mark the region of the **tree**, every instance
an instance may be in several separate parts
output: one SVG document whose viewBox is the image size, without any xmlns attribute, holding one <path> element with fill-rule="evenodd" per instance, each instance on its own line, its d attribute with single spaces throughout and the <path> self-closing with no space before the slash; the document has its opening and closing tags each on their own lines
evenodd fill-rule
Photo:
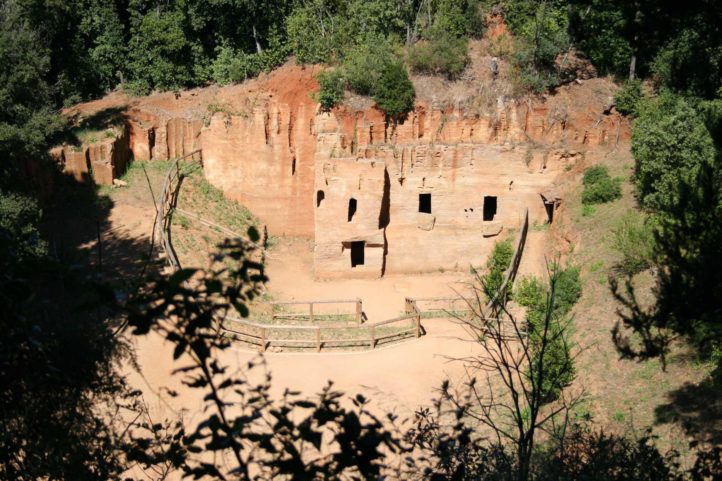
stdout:
<svg viewBox="0 0 722 481">
<path fill-rule="evenodd" d="M 386 63 L 381 73 L 378 84 L 373 93 L 373 98 L 379 107 L 394 124 L 402 120 L 404 116 L 414 108 L 415 94 L 414 88 L 402 63 L 397 61 Z"/>
<path fill-rule="evenodd" d="M 191 44 L 186 35 L 186 30 L 182 13 L 177 11 L 167 11 L 163 12 L 151 11 L 143 16 L 130 41 L 130 79 L 133 89 L 140 93 L 147 93 L 153 89 L 167 90 L 178 89 L 193 84 L 193 74 L 191 66 Z"/>
<path fill-rule="evenodd" d="M 686 336 L 703 356 L 708 356 L 722 337 L 722 328 L 718 314 L 722 309 L 717 291 L 722 288 L 722 248 L 719 240 L 722 236 L 722 163 L 720 159 L 720 110 L 712 106 L 716 103 L 692 105 L 691 101 L 666 93 L 656 100 L 645 103 L 633 128 L 632 150 L 635 157 L 635 187 L 641 205 L 649 212 L 654 238 L 653 260 L 658 268 L 657 304 L 652 312 L 646 312 L 638 306 L 631 282 L 627 281 L 626 293 L 619 290 L 618 282 L 612 283 L 617 295 L 630 313 L 623 315 L 623 324 L 640 334 L 644 342 L 641 352 L 634 350 L 619 329 L 614 333 L 618 346 L 626 356 L 664 355 L 671 334 Z"/>
<path fill-rule="evenodd" d="M 559 415 L 565 413 L 581 400 L 581 395 L 565 396 L 561 390 L 569 384 L 574 376 L 574 360 L 570 353 L 568 323 L 559 321 L 555 314 L 556 296 L 559 279 L 559 268 L 552 264 L 543 315 L 534 323 L 519 320 L 507 310 L 505 299 L 496 299 L 486 313 L 483 287 L 477 288 L 475 297 L 466 301 L 473 314 L 463 321 L 469 332 L 482 348 L 482 353 L 477 356 L 462 358 L 471 373 L 466 392 L 460 397 L 447 389 L 442 394 L 477 421 L 491 430 L 498 445 L 511 444 L 516 459 L 515 478 L 521 481 L 529 480 L 533 470 L 532 457 L 537 443 L 536 434 Z M 551 390 L 559 388 L 559 399 L 552 403 Z M 559 358 L 556 351 L 561 348 L 568 354 Z M 478 376 L 482 377 L 480 386 Z"/>
</svg>

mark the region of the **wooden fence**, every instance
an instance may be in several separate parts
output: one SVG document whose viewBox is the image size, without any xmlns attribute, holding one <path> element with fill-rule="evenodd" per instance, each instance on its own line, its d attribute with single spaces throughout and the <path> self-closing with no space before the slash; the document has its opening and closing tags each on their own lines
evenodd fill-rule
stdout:
<svg viewBox="0 0 722 481">
<path fill-rule="evenodd" d="M 508 297 L 508 290 L 513 284 L 517 274 L 525 246 L 529 225 L 529 217 L 528 208 L 525 211 L 523 224 L 519 234 L 516 246 L 510 265 L 505 272 L 502 284 L 492 299 L 487 303 L 485 312 L 494 312 L 498 309 L 495 308 L 498 299 L 502 299 L 502 302 L 505 304 Z"/>
<path fill-rule="evenodd" d="M 307 325 L 269 325 L 238 318 L 226 318 L 222 325 L 226 335 L 236 339 L 258 347 L 259 351 L 264 352 L 270 348 L 281 348 L 314 349 L 319 352 L 326 347 L 358 348 L 371 350 L 381 345 L 407 338 L 421 336 L 421 316 L 417 311 L 376 323 L 355 324 Z"/>
<path fill-rule="evenodd" d="M 270 302 L 274 309 L 272 316 L 273 319 L 300 319 L 307 320 L 312 323 L 317 320 L 348 316 L 360 325 L 363 319 L 363 312 L 362 301 L 359 297 L 355 299 L 327 300 L 293 301 L 278 301 Z M 353 305 L 353 311 L 348 313 L 333 313 L 314 311 L 314 306 L 343 305 L 349 305 Z M 276 308 L 285 306 L 307 306 L 306 312 L 288 311 L 277 311 Z"/>
<path fill-rule="evenodd" d="M 200 157 L 201 150 L 199 149 L 181 157 L 174 159 L 166 174 L 158 202 L 156 206 L 156 227 L 161 244 L 170 268 L 173 272 L 181 268 L 180 263 L 172 244 L 172 236 L 171 231 L 172 215 L 176 205 L 179 191 L 181 178 L 179 162 L 186 158 L 196 156 Z"/>
</svg>

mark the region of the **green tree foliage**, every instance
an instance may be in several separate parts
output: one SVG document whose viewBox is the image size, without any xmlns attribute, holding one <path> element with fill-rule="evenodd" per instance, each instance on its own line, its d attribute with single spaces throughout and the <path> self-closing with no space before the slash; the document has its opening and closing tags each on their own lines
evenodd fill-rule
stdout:
<svg viewBox="0 0 722 481">
<path fill-rule="evenodd" d="M 529 2 L 522 0 L 508 0 L 504 5 L 505 18 L 517 39 L 517 50 L 512 60 L 522 86 L 534 92 L 539 93 L 559 83 L 559 73 L 555 63 L 558 55 L 570 48 L 570 40 L 567 33 L 569 21 L 567 3 L 559 0 L 546 0 L 539 2 Z"/>
<path fill-rule="evenodd" d="M 22 17 L 22 11 L 12 2 L 0 4 L 0 61 L 4 67 L 0 71 L 0 161 L 2 165 L 0 172 L 0 186 L 12 184 L 16 186 L 17 179 L 11 180 L 23 163 L 34 158 L 43 158 L 46 154 L 48 140 L 59 132 L 62 126 L 62 121 L 52 108 L 52 89 L 45 80 L 51 68 L 51 52 L 43 47 L 39 37 Z"/>
<path fill-rule="evenodd" d="M 513 248 L 511 240 L 505 240 L 496 243 L 488 260 L 486 266 L 486 273 L 480 278 L 483 286 L 483 290 L 488 300 L 492 299 L 500 289 L 504 280 L 504 274 L 509 267 L 513 256 Z"/>
<path fill-rule="evenodd" d="M 14 272 L 18 266 L 35 264 L 47 254 L 47 243 L 41 238 L 38 228 L 41 218 L 41 211 L 36 200 L 28 196 L 0 191 L 0 262 L 0 267 L 4 271 Z"/>
<path fill-rule="evenodd" d="M 610 177 L 607 166 L 598 165 L 586 169 L 583 179 L 584 189 L 582 193 L 582 204 L 587 205 L 606 203 L 621 198 L 621 179 L 614 179 Z"/>
<path fill-rule="evenodd" d="M 628 81 L 616 92 L 614 97 L 617 110 L 624 115 L 635 116 L 637 113 L 640 103 L 643 99 L 643 95 L 640 81 L 636 79 L 631 81 Z"/>
<path fill-rule="evenodd" d="M 286 28 L 291 49 L 295 54 L 298 62 L 303 64 L 310 63 L 322 63 L 330 60 L 337 47 L 337 33 L 334 18 L 336 13 L 331 2 L 320 0 L 315 0 L 293 10 L 286 21 Z"/>
<path fill-rule="evenodd" d="M 572 357 L 569 336 L 571 322 L 566 316 L 582 294 L 578 268 L 572 267 L 562 270 L 553 264 L 552 275 L 553 289 L 545 287 L 540 280 L 533 276 L 520 279 L 514 290 L 514 301 L 527 308 L 526 316 L 530 344 L 534 359 L 544 355 L 545 378 L 542 382 L 542 399 L 546 403 L 556 400 L 563 389 L 571 384 L 576 374 Z M 544 323 L 551 305 L 551 322 Z M 532 362 L 531 374 L 537 362 Z M 543 342 L 545 352 L 540 351 Z M 553 290 L 553 299 L 550 297 Z"/>
<path fill-rule="evenodd" d="M 382 71 L 386 68 L 386 65 L 394 60 L 390 45 L 386 44 L 383 39 L 375 38 L 370 38 L 369 41 L 358 44 L 346 52 L 342 65 L 343 74 L 347 82 L 348 88 L 360 95 L 364 95 L 371 96 L 378 84 L 381 76 Z"/>
<path fill-rule="evenodd" d="M 143 17 L 134 33 L 130 43 L 130 66 L 132 74 L 130 81 L 134 91 L 141 93 L 147 93 L 152 89 L 168 90 L 179 89 L 193 84 L 193 72 L 191 68 L 192 46 L 186 35 L 183 16 L 180 12 L 172 11 L 164 12 L 150 11 Z"/>
<path fill-rule="evenodd" d="M 635 184 L 641 205 L 650 210 L 671 214 L 680 218 L 692 207 L 690 203 L 701 194 L 699 190 L 703 185 L 697 183 L 708 169 L 716 168 L 716 154 L 713 140 L 702 116 L 687 100 L 671 95 L 664 95 L 657 100 L 647 103 L 641 111 L 633 129 L 632 152 L 635 158 Z"/>
<path fill-rule="evenodd" d="M 340 71 L 334 70 L 320 72 L 318 76 L 319 88 L 318 100 L 324 110 L 328 111 L 338 104 L 343 100 L 344 90 L 344 80 Z"/>
<path fill-rule="evenodd" d="M 415 94 L 414 88 L 402 63 L 398 61 L 393 61 L 386 64 L 381 72 L 377 86 L 374 89 L 372 95 L 379 108 L 395 123 L 403 119 L 406 114 L 414 108 Z"/>
<path fill-rule="evenodd" d="M 211 66 L 211 78 L 217 83 L 223 85 L 240 82 L 256 76 L 263 68 L 258 54 L 247 54 L 242 51 L 238 51 L 228 46 L 218 47 L 217 55 Z"/>
<path fill-rule="evenodd" d="M 409 48 L 408 55 L 409 64 L 415 72 L 427 74 L 444 75 L 451 80 L 458 77 L 466 67 L 469 60 L 468 53 L 467 39 L 452 36 L 444 31 L 435 35 L 429 41 L 421 41 Z"/>
<path fill-rule="evenodd" d="M 634 2 L 599 0 L 571 2 L 570 31 L 580 49 L 587 54 L 600 74 L 611 74 L 621 76 L 628 75 L 630 60 L 633 49 L 631 43 L 634 36 L 634 21 L 635 17 Z"/>
<path fill-rule="evenodd" d="M 635 157 L 635 184 L 640 204 L 650 212 L 655 236 L 655 259 L 659 266 L 659 278 L 657 312 L 642 323 L 637 319 L 627 319 L 629 325 L 646 326 L 671 330 L 685 335 L 706 354 L 722 336 L 722 325 L 717 314 L 722 308 L 719 298 L 715 293 L 722 289 L 722 246 L 720 242 L 722 235 L 722 164 L 720 154 L 720 120 L 722 116 L 717 102 L 700 103 L 694 107 L 690 100 L 666 94 L 653 101 L 647 102 L 641 111 L 633 129 L 632 150 Z"/>
</svg>

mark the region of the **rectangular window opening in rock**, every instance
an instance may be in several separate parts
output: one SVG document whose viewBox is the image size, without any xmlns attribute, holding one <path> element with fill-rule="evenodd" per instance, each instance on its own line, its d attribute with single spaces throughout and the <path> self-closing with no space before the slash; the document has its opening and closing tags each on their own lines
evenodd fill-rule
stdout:
<svg viewBox="0 0 722 481">
<path fill-rule="evenodd" d="M 360 265 L 364 265 L 365 261 L 365 241 L 355 241 L 351 243 L 351 251 L 350 255 L 351 259 L 351 267 L 353 268 Z"/>
<path fill-rule="evenodd" d="M 350 200 L 349 198 L 348 211 L 348 216 L 347 221 L 350 222 L 352 221 L 355 214 L 357 210 L 357 201 L 355 198 L 351 198 Z"/>
<path fill-rule="evenodd" d="M 547 215 L 547 222 L 548 224 L 552 224 L 554 216 L 554 214 L 555 204 L 553 203 L 545 202 L 545 207 Z"/>
<path fill-rule="evenodd" d="M 483 221 L 493 221 L 497 213 L 497 196 L 484 196 L 483 209 Z"/>
<path fill-rule="evenodd" d="M 320 206 L 322 202 L 325 198 L 325 192 L 322 190 L 318 190 L 316 194 L 316 204 L 317 208 L 320 207 Z"/>
<path fill-rule="evenodd" d="M 431 193 L 419 193 L 419 198 L 418 213 L 432 213 Z"/>
</svg>

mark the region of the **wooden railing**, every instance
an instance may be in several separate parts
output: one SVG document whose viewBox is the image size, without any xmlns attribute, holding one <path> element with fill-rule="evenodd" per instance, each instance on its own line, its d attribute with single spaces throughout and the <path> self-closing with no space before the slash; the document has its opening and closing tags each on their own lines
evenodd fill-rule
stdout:
<svg viewBox="0 0 722 481">
<path fill-rule="evenodd" d="M 485 312 L 495 312 L 498 298 L 505 304 L 508 297 L 508 289 L 512 286 L 517 274 L 525 246 L 529 225 L 529 216 L 528 209 L 525 209 L 523 224 L 517 240 L 516 247 L 509 266 L 505 272 L 504 276 L 504 280 L 492 299 L 487 303 Z"/>
<path fill-rule="evenodd" d="M 255 346 L 262 352 L 274 347 L 281 348 L 315 349 L 318 353 L 325 347 L 352 347 L 371 350 L 382 344 L 411 337 L 421 337 L 421 316 L 417 311 L 376 323 L 355 324 L 277 325 L 270 325 L 233 317 L 226 318 L 222 324 L 226 335 Z M 403 325 L 396 328 L 391 327 L 399 324 Z"/>
<path fill-rule="evenodd" d="M 359 297 L 355 299 L 325 300 L 295 301 L 279 301 L 269 302 L 274 309 L 272 315 L 273 319 L 302 319 L 307 320 L 312 323 L 316 320 L 326 319 L 341 316 L 347 316 L 352 317 L 357 324 L 361 324 L 363 317 L 362 301 Z M 353 311 L 348 313 L 342 312 L 337 312 L 333 313 L 314 311 L 314 306 L 323 305 L 323 306 L 334 305 L 343 305 L 350 304 L 354 306 Z M 287 311 L 277 311 L 275 307 L 281 307 L 284 306 L 307 306 L 307 312 Z"/>
<path fill-rule="evenodd" d="M 179 162 L 185 158 L 198 155 L 200 158 L 201 150 L 199 149 L 180 157 L 174 159 L 166 174 L 158 202 L 156 206 L 156 227 L 161 244 L 170 268 L 173 272 L 181 268 L 180 263 L 172 244 L 171 226 L 172 220 L 172 215 L 176 205 L 179 191 L 181 178 Z"/>
</svg>

